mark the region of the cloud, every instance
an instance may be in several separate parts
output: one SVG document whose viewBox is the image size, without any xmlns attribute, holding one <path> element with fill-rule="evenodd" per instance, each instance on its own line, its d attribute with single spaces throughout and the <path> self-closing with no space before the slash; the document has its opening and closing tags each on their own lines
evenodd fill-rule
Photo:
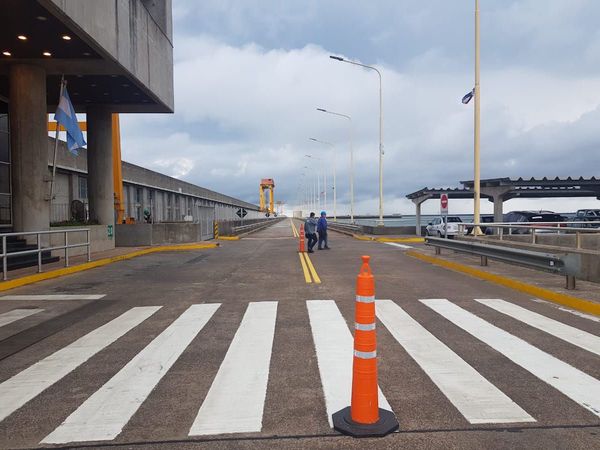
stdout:
<svg viewBox="0 0 600 450">
<path fill-rule="evenodd" d="M 328 55 L 351 49 L 345 56 L 355 59 L 370 49 L 374 51 L 364 62 L 377 64 L 383 75 L 384 127 L 384 185 L 387 212 L 412 213 L 412 206 L 403 195 L 426 186 L 456 186 L 459 180 L 472 179 L 473 105 L 463 106 L 459 100 L 472 86 L 472 4 L 436 1 L 424 5 L 406 1 L 385 3 L 344 2 L 344 20 L 333 20 L 332 6 L 340 3 L 286 3 L 270 9 L 271 3 L 239 2 L 178 2 L 175 17 L 175 115 L 134 115 L 123 117 L 124 159 L 254 203 L 258 201 L 258 181 L 266 176 L 276 179 L 276 196 L 290 205 L 302 200 L 320 166 L 303 155 L 321 156 L 331 178 L 333 155 L 329 148 L 307 140 L 310 136 L 336 143 L 339 212 L 348 210 L 349 161 L 348 122 L 316 111 L 317 106 L 351 115 L 354 129 L 356 211 L 377 212 L 378 199 L 378 79 L 374 72 L 330 60 Z M 600 48 L 600 35 L 585 20 L 564 44 L 556 35 L 571 32 L 579 20 L 597 9 L 594 2 L 575 1 L 568 11 L 560 1 L 552 0 L 540 11 L 538 1 L 485 2 L 481 21 L 486 30 L 484 64 L 482 70 L 482 177 L 592 175 L 598 166 L 600 137 L 596 131 L 600 113 L 600 77 L 593 61 Z M 581 72 L 561 67 L 561 60 L 571 64 L 580 56 Z M 338 45 L 340 36 L 363 46 Z M 399 46 L 408 47 L 394 56 L 389 50 Z M 189 25 L 201 16 L 195 27 Z"/>
</svg>

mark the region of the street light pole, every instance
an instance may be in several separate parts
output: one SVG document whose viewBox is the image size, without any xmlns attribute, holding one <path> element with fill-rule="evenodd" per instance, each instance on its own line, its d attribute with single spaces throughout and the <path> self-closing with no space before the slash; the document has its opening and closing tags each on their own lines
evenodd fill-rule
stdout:
<svg viewBox="0 0 600 450">
<path fill-rule="evenodd" d="M 323 159 L 306 153 L 305 157 L 316 160 L 320 161 L 320 168 L 323 174 L 324 192 L 324 209 L 326 209 L 326 173 L 325 169 L 323 165 Z M 317 184 L 318 208 L 321 209 L 320 181 L 318 171 L 317 173 Z M 312 140 L 316 140 L 311 138 L 310 138 Z"/>
<path fill-rule="evenodd" d="M 330 58 L 339 61 L 344 62 L 369 69 L 373 70 L 379 75 L 379 104 L 380 108 L 379 121 L 379 219 L 377 225 L 382 226 L 384 225 L 383 218 L 383 156 L 384 152 L 383 139 L 383 118 L 382 95 L 382 79 L 381 72 L 375 67 L 352 61 L 344 59 L 342 57 L 330 55 Z"/>
<path fill-rule="evenodd" d="M 336 152 L 334 144 L 314 138 L 309 138 L 309 140 L 326 145 L 330 146 L 333 152 L 333 218 L 334 222 L 337 221 L 337 215 L 336 208 L 337 196 L 336 191 L 337 193 L 336 178 Z M 325 190 L 326 192 L 326 185 Z"/>
<path fill-rule="evenodd" d="M 344 114 L 331 111 L 321 108 L 317 108 L 317 111 L 337 116 L 344 118 L 348 120 L 350 125 L 349 128 L 350 159 L 350 215 L 351 223 L 354 224 L 354 171 L 353 148 L 353 127 L 352 120 L 351 116 Z M 335 213 L 335 202 L 337 189 L 335 183 L 335 156 L 334 159 L 334 215 Z"/>
<path fill-rule="evenodd" d="M 479 0 L 475 0 L 475 76 L 474 99 L 474 224 L 480 224 L 480 21 Z M 473 234 L 481 234 L 480 229 L 477 225 L 473 230 Z"/>
</svg>

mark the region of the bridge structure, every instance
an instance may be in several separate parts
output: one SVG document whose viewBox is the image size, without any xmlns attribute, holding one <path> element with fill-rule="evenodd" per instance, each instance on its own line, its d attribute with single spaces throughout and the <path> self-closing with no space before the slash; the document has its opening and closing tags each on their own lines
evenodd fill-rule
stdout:
<svg viewBox="0 0 600 450">
<path fill-rule="evenodd" d="M 503 222 L 503 202 L 515 198 L 549 198 L 572 197 L 592 197 L 600 199 L 600 179 L 594 177 L 588 178 L 581 177 L 577 178 L 568 177 L 564 178 L 557 177 L 553 178 L 544 177 L 540 178 L 513 178 L 505 177 L 501 178 L 481 179 L 481 197 L 486 198 L 494 204 L 494 222 Z M 462 187 L 456 188 L 430 188 L 426 187 L 405 196 L 415 204 L 416 210 L 416 232 L 419 236 L 421 232 L 421 205 L 426 201 L 432 199 L 439 199 L 442 194 L 447 194 L 450 199 L 470 199 L 474 198 L 472 180 L 461 181 Z"/>
</svg>

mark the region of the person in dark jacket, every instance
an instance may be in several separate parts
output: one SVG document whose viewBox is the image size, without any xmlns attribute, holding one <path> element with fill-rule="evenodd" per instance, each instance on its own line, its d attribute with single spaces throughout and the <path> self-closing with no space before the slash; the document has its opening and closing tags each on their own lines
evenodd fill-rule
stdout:
<svg viewBox="0 0 600 450">
<path fill-rule="evenodd" d="M 327 225 L 326 212 L 321 210 L 321 216 L 318 221 L 317 227 L 317 231 L 319 236 L 318 243 L 318 250 L 326 249 L 330 249 L 328 245 L 327 230 Z"/>
<path fill-rule="evenodd" d="M 315 217 L 315 213 L 311 211 L 309 218 L 305 222 L 304 226 L 305 236 L 307 240 L 308 253 L 314 253 L 313 249 L 318 239 L 317 238 L 316 230 L 317 228 L 317 220 Z"/>
</svg>

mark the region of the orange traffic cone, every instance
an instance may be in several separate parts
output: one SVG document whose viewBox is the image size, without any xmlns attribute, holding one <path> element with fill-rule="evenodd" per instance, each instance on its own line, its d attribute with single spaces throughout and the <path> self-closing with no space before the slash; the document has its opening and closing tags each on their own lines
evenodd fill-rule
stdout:
<svg viewBox="0 0 600 450">
<path fill-rule="evenodd" d="M 299 252 L 305 252 L 305 243 L 304 228 L 303 224 L 300 225 L 299 234 Z"/>
<path fill-rule="evenodd" d="M 370 256 L 362 256 L 363 263 L 357 277 L 356 290 L 355 318 L 354 348 L 351 405 L 333 414 L 332 418 L 335 429 L 344 434 L 356 437 L 377 437 L 384 436 L 398 429 L 399 424 L 393 412 L 378 408 L 378 392 L 376 346 L 375 282 L 369 264 Z"/>
</svg>

